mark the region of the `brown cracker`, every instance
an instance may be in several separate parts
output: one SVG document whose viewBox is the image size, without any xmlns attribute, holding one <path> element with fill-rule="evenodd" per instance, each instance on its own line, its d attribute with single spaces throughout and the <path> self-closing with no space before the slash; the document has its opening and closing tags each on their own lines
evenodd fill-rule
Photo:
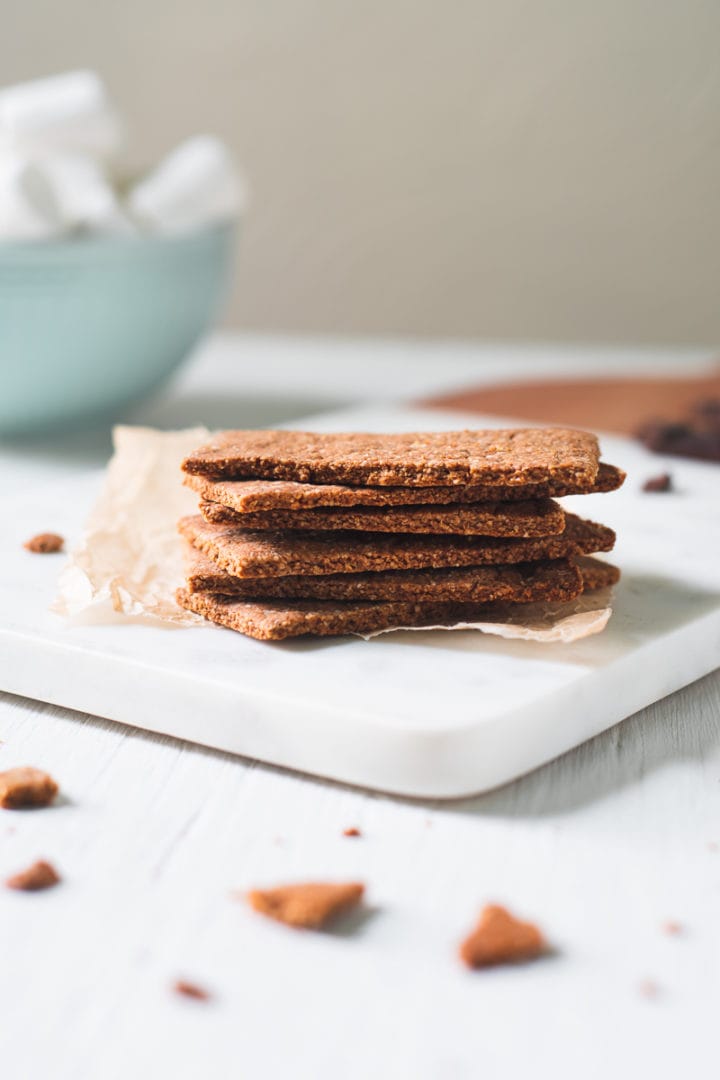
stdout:
<svg viewBox="0 0 720 1080">
<path fill-rule="evenodd" d="M 254 910 L 294 928 L 309 929 L 320 929 L 342 914 L 346 913 L 360 903 L 364 894 L 364 885 L 354 883 L 307 883 L 287 885 L 265 890 L 253 890 L 248 895 L 248 901 Z"/>
<path fill-rule="evenodd" d="M 504 908 L 498 905 L 486 905 L 482 910 L 479 921 L 475 928 L 460 946 L 460 957 L 469 968 L 478 968 L 508 963 L 525 962 L 541 955 L 548 949 L 543 934 L 534 924 L 520 921 Z"/>
<path fill-rule="evenodd" d="M 204 519 L 211 523 L 234 524 L 242 528 L 273 531 L 285 529 L 373 531 L 397 533 L 416 533 L 526 537 L 556 535 L 564 530 L 565 516 L 561 507 L 550 499 L 501 504 L 489 503 L 472 506 L 439 507 L 427 506 L 368 508 L 321 508 L 306 510 L 239 513 L 220 504 L 203 500 L 199 508 Z"/>
<path fill-rule="evenodd" d="M 472 430 L 449 432 L 386 434 L 348 433 L 331 434 L 293 431 L 225 431 L 187 458 L 183 464 L 185 472 L 226 479 L 272 479 L 391 486 L 451 486 L 475 483 L 500 484 L 509 486 L 552 481 L 588 486 L 593 485 L 598 469 L 598 442 L 591 433 L 557 428 L 540 429 Z"/>
<path fill-rule="evenodd" d="M 548 497 L 557 498 L 570 495 L 610 492 L 620 487 L 625 479 L 625 473 L 614 466 L 601 462 L 594 482 L 589 486 L 551 480 L 543 483 L 506 487 L 499 485 L 460 485 L 453 487 L 376 487 L 304 483 L 280 480 L 211 480 L 199 475 L 185 474 L 184 483 L 207 501 L 219 503 L 240 513 L 280 510 L 310 509 L 319 507 L 386 506 L 473 504 L 490 501 L 505 502 Z"/>
<path fill-rule="evenodd" d="M 509 565 L 390 571 L 371 573 L 269 577 L 263 578 L 236 578 L 219 569 L 207 556 L 188 545 L 186 586 L 189 592 L 213 592 L 244 599 L 285 598 L 318 599 L 486 602 L 500 600 L 508 602 L 528 602 L 540 600 L 570 600 L 582 591 L 582 579 L 577 568 L 568 560 L 547 561 Z"/>
<path fill-rule="evenodd" d="M 209 593 L 192 593 L 179 588 L 175 596 L 180 606 L 196 613 L 213 622 L 259 640 L 273 641 L 304 635 L 324 636 L 350 634 L 369 634 L 398 627 L 423 626 L 453 626 L 460 622 L 480 622 L 503 605 L 483 603 L 372 601 L 279 600 L 238 601 L 235 597 Z"/>
<path fill-rule="evenodd" d="M 579 556 L 574 560 L 581 574 L 584 592 L 592 591 L 613 586 L 620 580 L 621 572 L 616 566 L 605 561 L 587 556 Z"/>
<path fill-rule="evenodd" d="M 22 766 L 0 773 L 0 807 L 7 809 L 17 809 L 46 806 L 52 802 L 59 790 L 58 785 L 50 775 L 34 767 Z"/>
<path fill-rule="evenodd" d="M 234 576 L 243 578 L 294 575 L 341 573 L 524 562 L 611 550 L 616 535 L 607 527 L 567 514 L 565 531 L 558 536 L 541 538 L 501 538 L 344 532 L 332 533 L 295 532 L 253 532 L 226 525 L 210 525 L 199 516 L 181 517 L 177 528 L 187 540 L 210 557 L 218 566 Z"/>
</svg>

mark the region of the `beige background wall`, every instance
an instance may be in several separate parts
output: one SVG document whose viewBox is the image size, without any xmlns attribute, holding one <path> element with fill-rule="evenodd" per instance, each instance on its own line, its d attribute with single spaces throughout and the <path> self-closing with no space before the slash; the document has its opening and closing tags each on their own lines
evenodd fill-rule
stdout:
<svg viewBox="0 0 720 1080">
<path fill-rule="evenodd" d="M 130 118 L 133 166 L 150 161 L 185 134 L 213 128 L 232 143 L 250 178 L 255 197 L 245 233 L 231 322 L 258 328 L 427 335 L 712 343 L 720 338 L 720 7 L 718 0 L 187 0 L 1 0 L 0 84 L 80 65 L 98 67 Z"/>
</svg>

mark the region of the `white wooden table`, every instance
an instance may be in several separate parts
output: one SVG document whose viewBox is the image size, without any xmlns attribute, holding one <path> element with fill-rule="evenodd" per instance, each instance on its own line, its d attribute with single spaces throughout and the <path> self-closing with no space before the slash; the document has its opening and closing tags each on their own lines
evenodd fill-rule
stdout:
<svg viewBox="0 0 720 1080">
<path fill-rule="evenodd" d="M 24 1080 L 112 1080 L 116 1078 L 384 1078 L 416 1080 L 543 1076 L 556 1078 L 718 1076 L 715 1028 L 720 986 L 720 673 L 659 703 L 540 771 L 489 795 L 457 803 L 432 805 L 372 795 L 290 774 L 25 699 L 0 696 L 0 768 L 25 762 L 44 766 L 61 781 L 63 796 L 52 810 L 0 814 L 0 874 L 3 878 L 41 855 L 54 861 L 64 877 L 61 888 L 37 896 L 0 890 L 0 1072 Z M 168 426 L 272 423 L 360 399 L 409 397 L 531 371 L 644 370 L 703 364 L 711 353 L 391 345 L 224 337 L 205 350 L 170 394 L 129 419 Z M 369 913 L 353 925 L 325 935 L 296 933 L 255 916 L 230 893 L 250 886 L 313 878 L 361 879 L 368 884 Z M 530 967 L 470 974 L 457 963 L 455 949 L 483 902 L 496 899 L 540 923 L 555 945 L 556 955 Z M 79 464 L 101 467 L 108 453 L 107 432 L 2 448 L 0 478 L 4 490 L 71 476 Z M 181 999 L 170 988 L 179 976 L 198 982 L 214 993 L 208 1004 Z M 355 825 L 363 831 L 360 839 L 343 838 L 342 829 Z M 678 935 L 662 929 L 669 919 L 682 925 Z"/>
</svg>

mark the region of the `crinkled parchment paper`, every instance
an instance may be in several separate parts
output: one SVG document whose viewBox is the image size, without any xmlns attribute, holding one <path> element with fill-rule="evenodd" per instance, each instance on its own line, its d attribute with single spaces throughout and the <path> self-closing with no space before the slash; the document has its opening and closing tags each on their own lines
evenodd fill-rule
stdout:
<svg viewBox="0 0 720 1080">
<path fill-rule="evenodd" d="M 547 643 L 569 643 L 603 631 L 612 613 L 609 603 L 611 590 L 605 589 L 580 596 L 573 601 L 549 603 L 503 604 L 489 605 L 490 610 L 485 621 L 456 623 L 449 627 L 437 626 L 419 626 L 396 628 L 418 631 L 437 629 L 474 630 L 508 639 L 526 640 Z M 361 635 L 368 639 L 391 631 L 381 630 L 369 635 Z"/>
<path fill-rule="evenodd" d="M 173 596 L 184 575 L 181 540 L 176 530 L 177 518 L 197 511 L 197 495 L 182 485 L 180 466 L 182 459 L 208 439 L 209 433 L 203 426 L 169 433 L 141 427 L 116 427 L 113 433 L 114 455 L 109 463 L 103 487 L 87 523 L 84 536 L 60 576 L 58 598 L 53 608 L 57 613 L 84 620 L 104 620 L 113 613 L 147 621 L 160 621 L 183 625 L 196 625 L 204 620 L 178 607 Z"/>
<path fill-rule="evenodd" d="M 202 427 L 167 433 L 146 428 L 119 427 L 114 430 L 114 455 L 110 462 L 101 494 L 90 516 L 82 540 L 61 575 L 54 611 L 75 619 L 99 621 L 120 617 L 178 625 L 209 625 L 201 618 L 176 606 L 174 592 L 183 580 L 182 544 L 175 527 L 178 517 L 197 511 L 197 496 L 181 484 L 180 461 L 208 438 L 210 433 Z M 474 630 L 506 638 L 568 643 L 601 631 L 610 617 L 609 590 L 585 595 L 574 601 L 554 604 L 489 605 L 486 621 L 446 626 L 395 628 L 417 630 L 439 629 Z M 390 630 L 362 636 L 368 639 Z"/>
</svg>

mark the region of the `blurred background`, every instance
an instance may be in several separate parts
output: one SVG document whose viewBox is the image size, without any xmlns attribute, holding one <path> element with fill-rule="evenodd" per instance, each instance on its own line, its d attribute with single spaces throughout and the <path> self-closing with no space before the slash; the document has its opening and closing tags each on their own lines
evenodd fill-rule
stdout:
<svg viewBox="0 0 720 1080">
<path fill-rule="evenodd" d="M 4 0 L 0 60 L 3 85 L 82 66 L 97 69 L 128 120 L 131 172 L 152 163 L 190 132 L 212 130 L 228 141 L 245 170 L 253 192 L 227 324 L 244 329 L 523 340 L 706 343 L 720 338 L 720 216 L 717 205 L 720 188 L 720 4 L 715 0 L 525 0 L 285 0 L 142 0 Z"/>
</svg>

